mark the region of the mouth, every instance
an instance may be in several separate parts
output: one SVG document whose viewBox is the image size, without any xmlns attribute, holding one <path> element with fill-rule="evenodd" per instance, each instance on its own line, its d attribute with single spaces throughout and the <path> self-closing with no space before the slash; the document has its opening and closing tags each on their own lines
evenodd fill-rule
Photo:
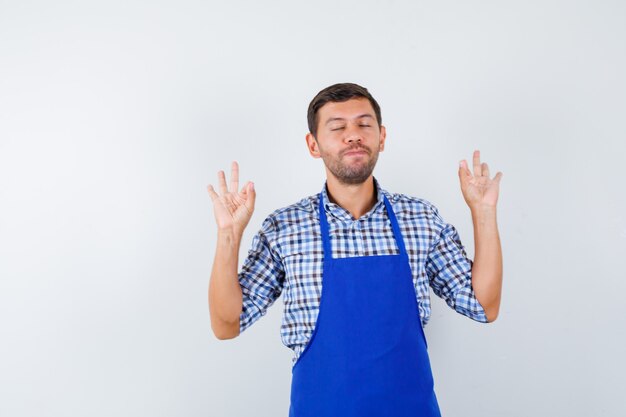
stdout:
<svg viewBox="0 0 626 417">
<path fill-rule="evenodd" d="M 347 152 L 343 155 L 347 156 L 351 156 L 366 155 L 367 153 L 366 151 L 362 150 L 354 150 L 352 151 Z"/>
</svg>

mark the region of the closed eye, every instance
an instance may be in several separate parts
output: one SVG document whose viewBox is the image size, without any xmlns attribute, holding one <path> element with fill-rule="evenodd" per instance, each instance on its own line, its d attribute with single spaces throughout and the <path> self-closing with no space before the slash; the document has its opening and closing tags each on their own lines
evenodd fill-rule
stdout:
<svg viewBox="0 0 626 417">
<path fill-rule="evenodd" d="M 331 129 L 331 131 L 335 131 L 340 130 L 345 128 L 343 127 L 339 127 L 337 128 Z M 364 124 L 362 124 L 358 126 L 362 127 L 371 127 L 371 125 Z"/>
</svg>

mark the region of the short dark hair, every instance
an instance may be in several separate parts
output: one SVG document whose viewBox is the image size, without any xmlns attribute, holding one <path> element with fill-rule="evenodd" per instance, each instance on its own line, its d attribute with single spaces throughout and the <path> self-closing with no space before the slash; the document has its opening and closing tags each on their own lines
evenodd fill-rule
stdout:
<svg viewBox="0 0 626 417">
<path fill-rule="evenodd" d="M 380 106 L 367 89 L 359 85 L 352 83 L 338 83 L 325 88 L 318 93 L 309 104 L 307 115 L 308 125 L 310 132 L 315 138 L 317 134 L 318 118 L 318 110 L 324 105 L 329 102 L 344 102 L 354 98 L 366 98 L 370 103 L 375 113 L 379 127 L 382 122 Z"/>
</svg>

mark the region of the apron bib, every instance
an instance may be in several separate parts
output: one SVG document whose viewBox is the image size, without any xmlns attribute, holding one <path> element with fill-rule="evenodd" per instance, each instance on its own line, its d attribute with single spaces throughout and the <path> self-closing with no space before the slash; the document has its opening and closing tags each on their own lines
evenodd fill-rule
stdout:
<svg viewBox="0 0 626 417">
<path fill-rule="evenodd" d="M 322 196 L 319 202 L 320 224 L 324 250 L 322 295 L 315 330 L 292 370 L 290 417 L 441 417 L 435 394 L 426 341 L 421 324 L 409 260 L 398 223 L 390 203 L 384 195 L 384 202 L 400 252 L 398 255 L 364 256 L 332 259 L 329 229 Z"/>
</svg>

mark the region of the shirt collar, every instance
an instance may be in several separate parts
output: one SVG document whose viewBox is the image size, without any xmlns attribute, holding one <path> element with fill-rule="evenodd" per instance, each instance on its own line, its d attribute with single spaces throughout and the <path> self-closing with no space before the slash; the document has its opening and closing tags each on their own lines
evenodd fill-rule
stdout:
<svg viewBox="0 0 626 417">
<path fill-rule="evenodd" d="M 325 182 L 322 193 L 324 201 L 325 211 L 337 218 L 349 221 L 354 221 L 354 219 L 349 211 L 335 203 L 331 202 L 328 195 L 327 186 L 327 182 Z M 377 200 L 373 207 L 359 219 L 364 219 L 368 217 L 373 213 L 380 209 L 380 207 L 384 206 L 384 191 L 375 177 L 373 177 L 374 185 L 376 192 Z"/>
</svg>

